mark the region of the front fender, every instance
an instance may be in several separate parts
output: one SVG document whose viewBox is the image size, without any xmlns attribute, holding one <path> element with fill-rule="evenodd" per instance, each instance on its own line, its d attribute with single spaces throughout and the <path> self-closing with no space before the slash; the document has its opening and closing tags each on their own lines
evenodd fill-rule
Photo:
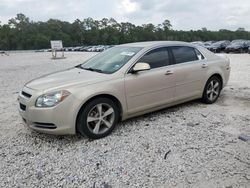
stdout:
<svg viewBox="0 0 250 188">
<path fill-rule="evenodd" d="M 76 99 L 74 107 L 74 112 L 75 116 L 74 119 L 76 120 L 79 112 L 82 107 L 86 102 L 95 97 L 101 95 L 109 95 L 114 97 L 120 102 L 123 114 L 122 113 L 122 117 L 125 117 L 127 112 L 127 107 L 125 95 L 124 87 L 124 79 L 119 79 L 106 83 L 100 83 L 94 84 L 80 88 L 74 88 L 74 91 L 71 91 L 73 95 L 74 95 Z M 119 83 L 122 82 L 123 82 L 123 83 Z"/>
</svg>

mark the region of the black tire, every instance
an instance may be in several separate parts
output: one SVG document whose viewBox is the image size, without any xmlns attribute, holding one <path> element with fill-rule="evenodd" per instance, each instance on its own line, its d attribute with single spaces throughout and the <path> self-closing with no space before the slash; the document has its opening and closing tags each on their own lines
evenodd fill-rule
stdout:
<svg viewBox="0 0 250 188">
<path fill-rule="evenodd" d="M 87 103 L 82 109 L 79 113 L 77 120 L 76 126 L 76 130 L 80 135 L 85 136 L 92 139 L 97 139 L 102 138 L 110 134 L 113 130 L 118 122 L 120 113 L 120 111 L 117 104 L 113 101 L 111 99 L 105 98 L 97 98 Z M 105 106 L 105 105 L 110 107 L 114 109 L 113 110 L 114 117 L 112 117 L 113 121 L 113 122 L 109 124 L 111 125 L 110 127 L 106 127 L 107 130 L 102 130 L 104 131 L 97 134 L 95 134 L 91 128 L 90 123 L 87 122 L 87 118 L 89 117 L 89 113 L 93 112 L 95 107 L 100 104 Z M 100 120 L 97 120 L 92 122 L 94 123 L 97 121 L 100 122 L 102 122 L 100 126 L 98 127 L 105 126 L 106 126 L 105 123 Z M 94 125 L 95 128 L 95 123 Z"/>
<path fill-rule="evenodd" d="M 203 93 L 202 101 L 207 104 L 211 104 L 215 103 L 220 95 L 220 93 L 222 89 L 222 81 L 217 77 L 219 76 L 213 76 L 209 78 L 205 86 Z M 211 85 L 212 81 L 214 83 L 218 83 L 218 89 L 217 87 L 215 91 L 215 89 L 210 89 L 212 88 Z M 218 93 L 216 96 L 215 93 L 218 92 Z M 212 97 L 210 96 L 212 95 Z M 212 94 L 211 93 L 212 91 Z"/>
</svg>

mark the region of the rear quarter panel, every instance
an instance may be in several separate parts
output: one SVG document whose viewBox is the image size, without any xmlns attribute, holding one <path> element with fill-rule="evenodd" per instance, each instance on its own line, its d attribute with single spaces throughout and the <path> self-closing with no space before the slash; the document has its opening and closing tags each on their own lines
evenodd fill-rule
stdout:
<svg viewBox="0 0 250 188">
<path fill-rule="evenodd" d="M 230 74 L 230 61 L 228 57 L 223 54 L 217 55 L 211 52 L 211 54 L 207 54 L 207 60 L 208 68 L 204 85 L 205 87 L 206 82 L 209 78 L 215 74 L 219 74 L 222 78 L 223 83 L 223 87 L 225 87 L 228 82 Z"/>
</svg>

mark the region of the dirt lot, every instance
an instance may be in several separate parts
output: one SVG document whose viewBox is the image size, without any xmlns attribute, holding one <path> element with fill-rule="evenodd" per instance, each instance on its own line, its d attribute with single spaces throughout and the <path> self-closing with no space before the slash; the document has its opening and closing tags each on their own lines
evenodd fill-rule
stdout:
<svg viewBox="0 0 250 188">
<path fill-rule="evenodd" d="M 111 136 L 98 140 L 90 140 L 73 136 L 53 136 L 37 133 L 30 130 L 23 124 L 18 113 L 18 107 L 17 96 L 25 82 L 41 75 L 73 66 L 95 54 L 93 53 L 66 53 L 66 59 L 60 60 L 50 60 L 51 53 L 18 53 L 7 56 L 0 56 L 0 167 L 0 187 L 116 187 L 250 187 L 250 143 L 238 139 L 239 134 L 250 135 L 250 54 L 227 55 L 231 60 L 232 72 L 228 86 L 224 89 L 217 103 L 212 105 L 205 105 L 198 101 L 194 101 L 129 120 L 119 124 Z"/>
</svg>

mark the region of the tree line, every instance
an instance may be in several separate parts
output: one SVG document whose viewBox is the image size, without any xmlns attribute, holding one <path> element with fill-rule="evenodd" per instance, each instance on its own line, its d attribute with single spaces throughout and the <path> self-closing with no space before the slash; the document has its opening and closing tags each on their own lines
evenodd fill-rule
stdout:
<svg viewBox="0 0 250 188">
<path fill-rule="evenodd" d="M 141 25 L 137 25 L 127 22 L 118 22 L 113 18 L 104 18 L 100 20 L 96 20 L 92 18 L 87 18 L 83 20 L 77 19 L 72 23 L 55 19 L 50 19 L 46 22 L 38 21 L 39 22 L 32 21 L 22 13 L 16 15 L 16 17 L 9 20 L 7 24 L 0 24 L 0 50 L 20 50 L 37 49 L 50 48 L 50 40 L 62 40 L 65 47 L 66 46 L 93 45 L 102 45 L 119 44 L 140 41 L 165 40 L 173 40 L 190 42 L 193 41 L 206 41 L 215 40 L 213 41 L 224 40 L 245 39 L 250 40 L 250 33 L 243 28 L 240 28 L 235 31 L 232 31 L 224 29 L 217 31 L 210 31 L 205 28 L 195 31 L 178 31 L 173 29 L 170 21 L 166 19 L 163 23 L 156 25 L 150 23 Z"/>
</svg>

